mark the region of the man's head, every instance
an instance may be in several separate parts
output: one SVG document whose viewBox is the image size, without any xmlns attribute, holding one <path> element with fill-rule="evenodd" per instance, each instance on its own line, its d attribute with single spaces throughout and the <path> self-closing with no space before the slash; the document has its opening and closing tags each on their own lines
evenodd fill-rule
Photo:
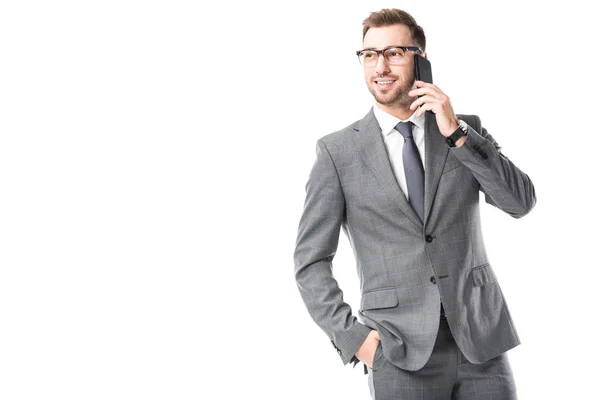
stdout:
<svg viewBox="0 0 600 400">
<path fill-rule="evenodd" d="M 397 57 L 398 53 L 392 53 L 395 59 L 390 62 L 384 56 L 371 54 L 367 57 L 377 62 L 371 65 L 364 61 L 364 76 L 369 90 L 382 106 L 407 108 L 415 99 L 407 95 L 414 85 L 413 59 L 414 52 L 410 50 L 405 51 L 398 49 L 404 56 Z M 371 13 L 363 22 L 363 49 L 369 49 L 382 50 L 391 46 L 416 46 L 422 51 L 422 56 L 426 57 L 425 50 L 426 41 L 424 32 L 411 15 L 399 9 L 383 9 L 380 11 Z"/>
</svg>

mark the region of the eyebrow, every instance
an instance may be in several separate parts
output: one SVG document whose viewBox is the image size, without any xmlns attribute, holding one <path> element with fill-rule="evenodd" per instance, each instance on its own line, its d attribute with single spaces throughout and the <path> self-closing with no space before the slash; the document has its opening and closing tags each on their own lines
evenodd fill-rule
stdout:
<svg viewBox="0 0 600 400">
<path fill-rule="evenodd" d="M 401 45 L 390 45 L 392 46 L 387 46 L 381 49 L 382 50 L 395 47 L 415 47 L 417 46 L 409 45 L 405 46 Z M 361 49 L 364 50 L 380 50 L 374 47 L 370 47 L 368 48 Z"/>
</svg>

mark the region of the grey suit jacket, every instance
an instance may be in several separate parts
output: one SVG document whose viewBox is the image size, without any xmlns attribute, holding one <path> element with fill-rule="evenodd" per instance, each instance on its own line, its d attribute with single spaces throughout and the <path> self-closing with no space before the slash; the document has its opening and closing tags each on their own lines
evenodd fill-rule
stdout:
<svg viewBox="0 0 600 400">
<path fill-rule="evenodd" d="M 440 318 L 440 301 L 443 305 L 449 325 L 459 347 L 470 362 L 481 363 L 517 346 L 520 342 L 502 292 L 486 253 L 480 221 L 479 192 L 484 192 L 486 202 L 517 218 L 526 215 L 536 204 L 535 190 L 530 178 L 501 153 L 499 143 L 484 129 L 477 115 L 456 115 L 469 125 L 467 138 L 461 148 L 450 148 L 439 131 L 434 116 L 426 112 L 425 129 L 425 215 L 422 223 L 407 200 L 395 177 L 377 121 L 371 109 L 364 118 L 339 131 L 323 136 L 317 141 L 316 158 L 306 185 L 306 197 L 299 225 L 294 257 L 295 279 L 302 298 L 313 320 L 327 334 L 345 365 L 351 361 L 358 362 L 355 354 L 372 328 L 379 332 L 383 354 L 394 365 L 407 370 L 417 370 L 423 367 L 432 352 Z M 357 320 L 332 273 L 332 262 L 338 246 L 341 227 L 348 238 L 356 259 L 356 267 L 360 282 L 361 298 Z"/>
</svg>

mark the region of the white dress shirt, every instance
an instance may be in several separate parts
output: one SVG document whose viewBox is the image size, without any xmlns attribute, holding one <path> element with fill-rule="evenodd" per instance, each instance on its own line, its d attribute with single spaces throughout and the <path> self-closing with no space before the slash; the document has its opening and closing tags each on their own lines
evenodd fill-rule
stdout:
<svg viewBox="0 0 600 400">
<path fill-rule="evenodd" d="M 406 120 L 402 120 L 382 110 L 375 104 L 373 107 L 375 117 L 380 127 L 383 138 L 392 167 L 397 180 L 407 199 L 409 198 L 403 162 L 403 155 L 404 137 L 394 127 L 400 122 L 412 121 L 414 124 L 412 131 L 413 138 L 417 146 L 420 157 L 425 169 L 425 140 L 424 127 L 425 119 L 424 114 L 420 117 L 416 117 L 416 111 Z"/>
</svg>

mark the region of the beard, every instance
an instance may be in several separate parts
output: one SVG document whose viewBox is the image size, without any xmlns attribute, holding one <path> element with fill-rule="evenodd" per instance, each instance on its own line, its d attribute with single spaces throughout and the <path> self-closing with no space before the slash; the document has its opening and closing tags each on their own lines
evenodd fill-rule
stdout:
<svg viewBox="0 0 600 400">
<path fill-rule="evenodd" d="M 408 92 L 413 89 L 414 82 L 410 80 L 405 80 L 401 81 L 397 78 L 393 88 L 387 90 L 383 90 L 377 87 L 377 84 L 373 80 L 368 87 L 370 92 L 378 103 L 387 106 L 399 107 L 404 108 L 408 108 L 415 98 L 408 95 Z"/>
</svg>

